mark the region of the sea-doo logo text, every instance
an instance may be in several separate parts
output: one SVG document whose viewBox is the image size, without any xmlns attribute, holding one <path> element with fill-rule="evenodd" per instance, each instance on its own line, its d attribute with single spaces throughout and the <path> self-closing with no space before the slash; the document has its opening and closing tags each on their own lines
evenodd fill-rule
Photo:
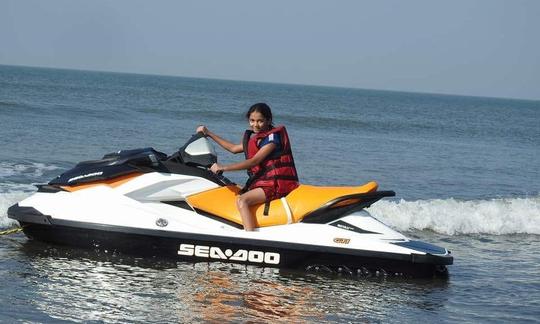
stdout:
<svg viewBox="0 0 540 324">
<path fill-rule="evenodd" d="M 246 261 L 254 263 L 276 264 L 280 264 L 280 255 L 279 253 L 248 250 L 240 249 L 235 252 L 228 248 L 224 251 L 217 247 L 187 244 L 181 244 L 178 251 L 178 255 L 191 256 L 206 258 L 219 259 L 244 262 Z"/>
<path fill-rule="evenodd" d="M 99 176 L 103 174 L 103 172 L 99 171 L 101 172 L 96 172 L 83 175 L 80 175 L 69 179 L 68 182 L 70 182 L 84 178 L 95 176 Z"/>
</svg>

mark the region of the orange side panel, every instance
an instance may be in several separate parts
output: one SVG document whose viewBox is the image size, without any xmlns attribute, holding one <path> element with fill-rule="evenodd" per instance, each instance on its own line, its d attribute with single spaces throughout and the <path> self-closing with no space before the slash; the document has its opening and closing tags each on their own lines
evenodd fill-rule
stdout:
<svg viewBox="0 0 540 324">
<path fill-rule="evenodd" d="M 223 218 L 238 224 L 242 225 L 242 220 L 236 205 L 237 197 L 239 194 L 240 188 L 237 186 L 227 186 L 210 190 L 190 196 L 186 198 L 189 204 L 193 207 Z M 256 205 L 251 208 L 252 213 L 256 216 L 256 227 L 262 227 L 276 225 L 287 224 L 287 215 L 280 199 L 271 202 L 268 216 L 264 216 L 264 204 Z"/>
<path fill-rule="evenodd" d="M 113 188 L 117 187 L 141 175 L 142 173 L 133 173 L 126 175 L 103 181 L 99 181 L 91 182 L 83 184 L 71 186 L 61 186 L 62 189 L 72 192 L 100 185 L 106 185 Z"/>
<path fill-rule="evenodd" d="M 376 182 L 370 182 L 362 186 L 354 187 L 322 187 L 307 185 L 301 185 L 290 193 L 286 198 L 288 204 L 291 210 L 293 223 L 298 222 L 304 218 L 307 214 L 332 200 L 342 196 L 354 194 L 371 192 L 377 190 L 378 186 Z M 238 224 L 243 224 L 236 205 L 236 200 L 240 190 L 239 186 L 228 186 L 210 190 L 187 197 L 188 203 L 195 208 L 223 218 Z M 257 205 L 252 207 L 252 212 L 256 217 L 256 221 L 257 227 L 269 226 L 287 224 L 288 220 L 282 201 L 279 199 L 271 202 L 268 216 L 263 216 L 264 208 L 264 204 Z M 340 205 L 345 205 L 357 202 L 357 199 L 351 199 L 340 203 Z"/>
</svg>

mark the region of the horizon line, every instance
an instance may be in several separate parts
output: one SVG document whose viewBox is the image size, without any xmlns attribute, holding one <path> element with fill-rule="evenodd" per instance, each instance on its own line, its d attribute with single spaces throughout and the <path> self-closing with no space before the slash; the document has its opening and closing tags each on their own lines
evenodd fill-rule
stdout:
<svg viewBox="0 0 540 324">
<path fill-rule="evenodd" d="M 446 96 L 463 97 L 489 99 L 525 101 L 539 102 L 540 98 L 534 98 L 499 97 L 480 95 L 476 95 L 449 93 L 433 92 L 426 92 L 415 90 L 381 89 L 366 88 L 338 85 L 312 84 L 289 82 L 266 81 L 254 80 L 248 80 L 232 79 L 201 76 L 191 76 L 171 74 L 163 74 L 151 73 L 105 70 L 93 70 L 82 68 L 51 66 L 43 66 L 16 64 L 4 64 L 0 63 L 0 66 L 5 66 L 29 68 L 33 68 L 62 70 L 101 73 L 109 73 L 135 75 L 153 76 L 186 78 L 206 80 L 224 81 L 268 84 L 315 87 L 319 87 L 343 89 L 355 90 L 372 91 L 399 93 L 405 93 L 425 95 L 433 95 Z"/>
</svg>

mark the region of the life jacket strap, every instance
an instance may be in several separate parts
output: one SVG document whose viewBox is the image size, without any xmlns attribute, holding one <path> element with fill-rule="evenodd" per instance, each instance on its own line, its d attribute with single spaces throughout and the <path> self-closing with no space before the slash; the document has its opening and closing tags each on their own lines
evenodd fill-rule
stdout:
<svg viewBox="0 0 540 324">
<path fill-rule="evenodd" d="M 270 204 L 270 200 L 267 200 L 265 203 L 265 205 L 263 213 L 264 216 L 268 216 L 269 214 Z"/>
</svg>

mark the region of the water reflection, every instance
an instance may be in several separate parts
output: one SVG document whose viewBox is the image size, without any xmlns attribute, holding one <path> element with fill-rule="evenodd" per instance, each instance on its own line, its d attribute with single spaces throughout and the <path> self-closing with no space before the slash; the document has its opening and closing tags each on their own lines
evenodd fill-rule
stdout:
<svg viewBox="0 0 540 324">
<path fill-rule="evenodd" d="M 204 310 L 201 314 L 203 320 L 213 322 L 227 322 L 251 319 L 255 321 L 263 321 L 274 322 L 278 321 L 299 323 L 306 320 L 306 316 L 324 318 L 309 303 L 313 288 L 301 286 L 292 282 L 282 282 L 277 279 L 280 271 L 269 269 L 252 269 L 245 271 L 225 271 L 222 267 L 219 271 L 209 270 L 199 283 L 200 290 L 194 295 L 194 301 L 201 304 Z M 254 279 L 250 281 L 238 280 L 245 274 Z M 234 267 L 239 267 L 235 265 L 227 265 Z M 270 278 L 264 280 L 260 277 Z"/>
<path fill-rule="evenodd" d="M 326 276 L 231 264 L 215 263 L 187 263 L 154 259 L 145 259 L 51 246 L 39 242 L 27 241 L 22 247 L 31 269 L 31 275 L 21 279 L 32 281 L 32 304 L 40 311 L 55 319 L 79 321 L 134 322 L 267 322 L 376 321 L 399 319 L 402 314 L 414 314 L 420 311 L 437 312 L 446 302 L 448 282 L 439 280 L 409 281 L 393 279 L 363 279 L 335 276 Z"/>
</svg>

